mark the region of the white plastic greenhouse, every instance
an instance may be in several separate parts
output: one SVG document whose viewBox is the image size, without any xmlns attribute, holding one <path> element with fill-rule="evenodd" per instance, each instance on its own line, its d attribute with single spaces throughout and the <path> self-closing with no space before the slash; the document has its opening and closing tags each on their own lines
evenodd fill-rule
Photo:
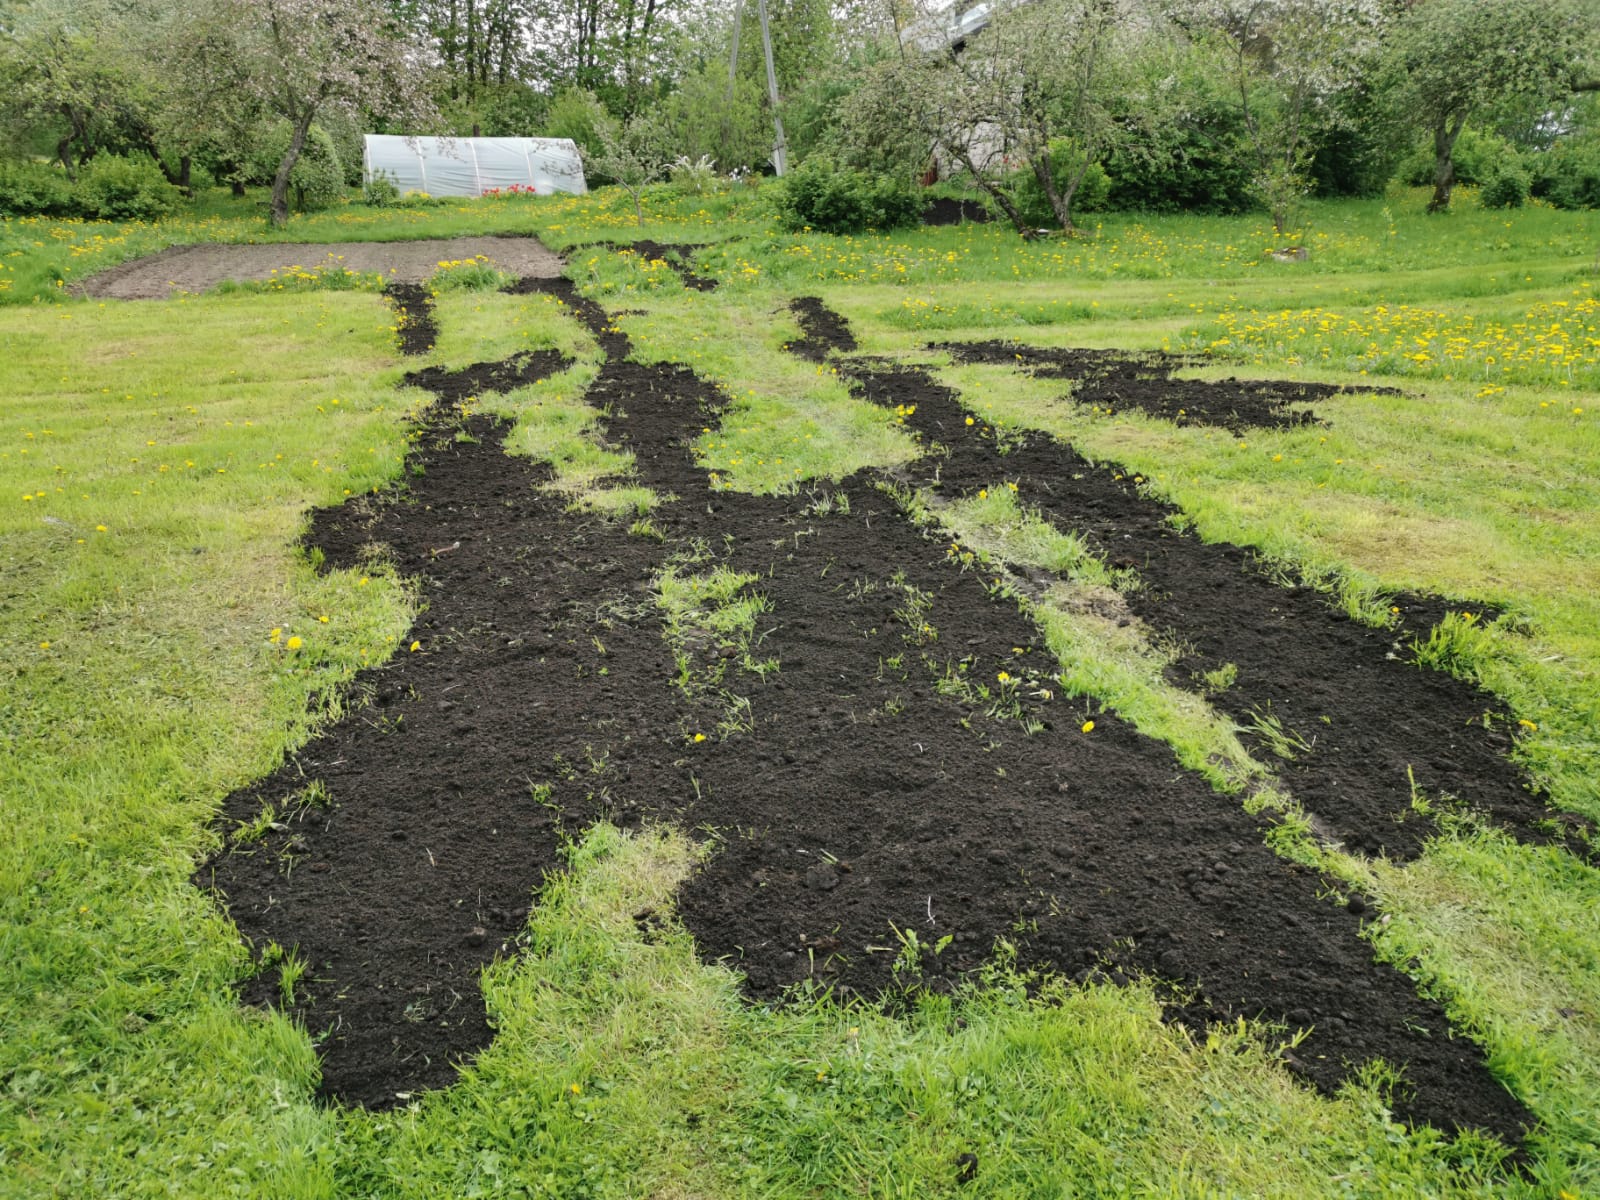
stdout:
<svg viewBox="0 0 1600 1200">
<path fill-rule="evenodd" d="M 383 174 L 403 192 L 417 191 L 437 196 L 480 196 L 488 192 L 532 189 L 537 194 L 564 192 L 584 194 L 587 189 L 578 150 L 572 139 L 501 137 L 477 137 L 439 138 L 368 134 L 364 140 L 364 172 L 368 182 Z"/>
</svg>

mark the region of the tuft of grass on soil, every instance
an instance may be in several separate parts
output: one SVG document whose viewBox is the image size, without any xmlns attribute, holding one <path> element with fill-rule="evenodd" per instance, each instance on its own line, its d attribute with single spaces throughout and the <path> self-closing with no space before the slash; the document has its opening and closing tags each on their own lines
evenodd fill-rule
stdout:
<svg viewBox="0 0 1600 1200">
<path fill-rule="evenodd" d="M 1169 683 L 1166 673 L 1177 656 L 1174 647 L 1157 645 L 1148 629 L 1130 615 L 1120 596 L 1128 574 L 1109 567 L 1087 551 L 1080 539 L 1063 533 L 1028 510 L 1007 484 L 999 482 L 981 494 L 937 504 L 926 494 L 917 497 L 924 520 L 937 523 L 952 539 L 946 554 L 963 568 L 991 573 L 1015 565 L 1039 568 L 1059 577 L 1044 590 L 1008 575 L 1010 588 L 1027 614 L 1038 626 L 1059 666 L 1058 682 L 1069 695 L 1091 697 L 1124 717 L 1149 736 L 1168 742 L 1183 765 L 1206 776 L 1214 786 L 1229 793 L 1253 785 L 1260 803 L 1267 771 L 1244 750 L 1233 723 L 1213 710 L 1202 696 Z M 1220 690 L 1225 680 L 1210 684 Z M 1290 807 L 1277 797 L 1277 807 Z"/>
</svg>

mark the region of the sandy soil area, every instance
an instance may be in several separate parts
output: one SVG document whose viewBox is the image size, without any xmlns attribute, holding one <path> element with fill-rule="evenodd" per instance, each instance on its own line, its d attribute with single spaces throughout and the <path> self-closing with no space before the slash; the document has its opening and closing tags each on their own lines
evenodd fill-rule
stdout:
<svg viewBox="0 0 1600 1200">
<path fill-rule="evenodd" d="M 429 276 L 441 261 L 484 255 L 498 266 L 519 277 L 557 277 L 562 269 L 561 260 L 533 237 L 487 236 L 413 241 L 328 244 L 287 243 L 246 245 L 232 244 L 201 244 L 174 246 L 152 256 L 126 262 L 83 281 L 76 290 L 87 296 L 121 299 L 163 299 L 179 292 L 203 292 L 226 280 L 262 280 L 293 266 L 309 268 L 337 265 L 353 271 L 380 272 L 399 282 L 418 282 Z"/>
</svg>

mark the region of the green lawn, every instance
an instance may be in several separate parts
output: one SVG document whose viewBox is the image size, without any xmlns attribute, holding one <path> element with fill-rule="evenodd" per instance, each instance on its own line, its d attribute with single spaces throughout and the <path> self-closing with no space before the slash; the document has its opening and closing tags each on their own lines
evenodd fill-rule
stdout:
<svg viewBox="0 0 1600 1200">
<path fill-rule="evenodd" d="M 386 1115 L 315 1104 L 315 1050 L 291 1018 L 241 1011 L 231 987 L 250 961 L 229 921 L 189 882 L 222 797 L 270 768 L 340 708 L 340 683 L 398 650 L 418 598 L 387 571 L 316 573 L 295 546 L 307 510 L 398 478 L 415 405 L 383 298 L 368 291 L 237 292 L 131 305 L 73 300 L 58 286 L 135 254 L 190 240 L 350 240 L 535 231 L 556 249 L 637 236 L 706 245 L 694 258 L 723 288 L 689 292 L 672 272 L 598 246 L 573 251 L 569 275 L 618 318 L 640 358 L 684 362 L 727 389 L 734 406 L 698 445 L 719 486 L 767 492 L 912 455 L 893 418 L 782 348 L 799 333 L 787 300 L 815 294 L 849 318 L 864 352 L 925 361 L 996 424 L 1046 430 L 1142 474 L 1206 536 L 1250 544 L 1363 611 L 1403 588 L 1504 607 L 1505 620 L 1457 629 L 1449 660 L 1500 695 L 1528 728 L 1525 765 L 1559 806 L 1600 819 L 1600 214 L 1480 211 L 1466 191 L 1454 215 L 1425 218 L 1422 193 L 1308 206 L 1307 263 L 1274 263 L 1266 219 L 1108 215 L 1091 238 L 1022 244 L 1003 229 L 975 225 L 848 239 L 780 233 L 761 190 L 649 198 L 642 230 L 625 195 L 456 202 L 382 212 L 351 203 L 268 235 L 254 201 L 209 200 L 197 213 L 149 227 L 6 219 L 0 228 L 0 919 L 0 1194 L 11 1196 L 571 1196 L 1592 1195 L 1600 1192 L 1600 874 L 1559 850 L 1530 848 L 1463 822 L 1405 867 L 1323 851 L 1289 823 L 1280 848 L 1375 896 L 1374 952 L 1410 967 L 1540 1120 L 1523 1176 L 1508 1176 L 1492 1145 L 1391 1125 L 1374 1071 L 1329 1100 L 1294 1084 L 1247 1025 L 1197 1041 L 1163 1023 L 1151 988 L 1039 984 L 1030 991 L 1002 959 L 960 1004 L 929 997 L 907 1018 L 807 1001 L 776 1011 L 741 1004 L 731 972 L 701 964 L 682 930 L 645 940 L 631 914 L 665 904 L 700 852 L 681 831 L 590 830 L 531 916 L 525 950 L 484 977 L 498 1038 L 453 1088 Z M 999 366 L 956 366 L 927 342 L 996 337 L 1056 345 L 1191 349 L 1199 372 L 1395 384 L 1403 397 L 1344 396 L 1318 405 L 1332 425 L 1235 436 L 1076 406 L 1060 385 Z M 614 479 L 627 462 L 593 442 L 583 392 L 599 361 L 593 341 L 549 299 L 457 290 L 440 296 L 437 362 L 455 365 L 550 346 L 574 359 L 563 374 L 487 404 L 516 418 L 515 450 L 554 462 L 570 498 L 638 521 L 656 499 Z M 1117 708 L 1226 790 L 1285 808 L 1224 718 L 1163 678 L 1164 651 L 1063 596 L 1034 608 L 1069 688 Z M 1062 571 L 1082 595 L 1105 585 L 1104 568 L 1038 525 L 997 486 L 989 500 L 939 514 L 969 548 Z M 970 1150 L 982 1164 L 973 1183 L 957 1184 L 954 1156 Z"/>
</svg>

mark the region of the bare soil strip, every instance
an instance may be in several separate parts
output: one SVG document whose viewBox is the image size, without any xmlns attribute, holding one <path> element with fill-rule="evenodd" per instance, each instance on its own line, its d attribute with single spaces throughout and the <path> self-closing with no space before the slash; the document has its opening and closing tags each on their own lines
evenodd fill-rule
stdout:
<svg viewBox="0 0 1600 1200">
<path fill-rule="evenodd" d="M 228 800 L 226 828 L 320 780 L 328 799 L 284 813 L 259 842 L 234 841 L 208 870 L 251 941 L 299 947 L 310 964 L 294 1011 L 321 1040 L 325 1093 L 378 1107 L 418 1088 L 441 1085 L 491 1036 L 476 978 L 484 962 L 513 950 L 541 874 L 556 867 L 560 824 L 575 832 L 601 814 L 628 824 L 646 815 L 716 832 L 718 852 L 681 895 L 680 914 L 708 958 L 729 960 L 760 999 L 813 980 L 844 998 L 902 995 L 906 986 L 949 988 L 1006 938 L 1022 963 L 1080 976 L 1147 970 L 1186 989 L 1174 1014 L 1193 1022 L 1248 1014 L 1313 1031 L 1285 1063 L 1325 1089 L 1375 1055 L 1404 1066 L 1408 1087 L 1395 1106 L 1408 1119 L 1486 1128 L 1513 1142 L 1532 1119 L 1403 974 L 1373 962 L 1354 912 L 1319 899 L 1319 878 L 1269 852 L 1253 819 L 1112 713 L 1094 713 L 1050 693 L 1054 666 L 1023 615 L 904 519 L 868 473 L 794 497 L 712 494 L 689 446 L 726 400 L 684 368 L 627 363 L 628 344 L 601 309 L 560 281 L 530 281 L 521 290 L 552 290 L 599 338 L 608 358 L 588 400 L 609 415 L 602 435 L 634 452 L 638 481 L 678 498 L 655 513 L 664 541 L 569 511 L 540 490 L 545 470 L 501 452 L 494 423 L 471 417 L 459 442 L 442 412 L 430 422 L 408 490 L 318 513 L 309 541 L 339 566 L 385 551 L 429 602 L 411 635 L 421 647 L 361 676 L 351 713 L 261 784 Z M 650 582 L 673 556 L 688 571 L 721 564 L 760 575 L 762 654 L 782 664 L 764 677 L 729 664 L 723 685 L 749 708 L 709 690 L 690 700 L 677 688 Z M 893 969 L 909 957 L 895 931 L 914 930 L 925 951 L 914 977 Z M 280 1002 L 269 972 L 245 985 L 251 1002 Z"/>
<path fill-rule="evenodd" d="M 419 283 L 397 283 L 388 284 L 384 290 L 385 296 L 396 309 L 398 338 L 401 352 L 406 355 L 422 355 L 431 352 L 437 337 L 437 328 L 433 315 L 432 299 L 427 289 Z"/>
<path fill-rule="evenodd" d="M 1133 614 L 1188 651 L 1170 671 L 1175 684 L 1206 692 L 1203 676 L 1233 667 L 1233 681 L 1210 696 L 1213 704 L 1235 720 L 1327 835 L 1360 852 L 1408 860 L 1434 830 L 1434 820 L 1413 806 L 1413 788 L 1443 806 L 1459 803 L 1537 845 L 1561 838 L 1581 854 L 1580 842 L 1551 831 L 1552 814 L 1511 759 L 1515 726 L 1496 697 L 1452 676 L 1415 667 L 1408 646 L 1450 610 L 1481 611 L 1431 598 L 1398 597 L 1399 627 L 1376 630 L 1352 620 L 1312 588 L 1282 585 L 1249 550 L 1229 543 L 1206 543 L 1173 525 L 1177 510 L 1144 494 L 1132 474 L 1114 464 L 1095 464 L 1047 436 L 1000 437 L 919 368 L 857 364 L 850 367 L 867 397 L 882 405 L 914 407 L 905 423 L 941 449 L 937 484 L 947 496 L 967 493 L 1005 481 L 1018 484 L 1019 496 L 1060 528 L 1081 533 L 1110 565 L 1136 570 L 1143 584 L 1123 596 Z M 1131 368 L 1119 376 L 1125 404 L 1149 411 L 1174 384 L 1159 366 Z M 1203 395 L 1198 411 L 1237 412 L 1246 405 L 1238 395 L 1274 385 L 1189 381 Z M 1105 362 L 1105 352 L 1044 351 L 1054 363 Z"/>
<path fill-rule="evenodd" d="M 531 236 L 484 236 L 447 239 L 329 244 L 278 243 L 249 245 L 209 243 L 173 246 L 153 255 L 125 262 L 81 281 L 73 289 L 76 294 L 125 300 L 164 299 L 176 294 L 204 292 L 225 281 L 264 281 L 295 267 L 380 273 L 399 283 L 419 283 L 431 276 L 441 261 L 469 259 L 481 254 L 502 269 L 517 276 L 557 277 L 564 268 L 563 261 Z"/>
<path fill-rule="evenodd" d="M 799 297 L 789 305 L 801 326 L 803 337 L 786 345 L 789 351 L 808 361 L 821 363 L 834 354 L 854 352 L 858 345 L 846 321 L 827 307 L 817 297 Z"/>
<path fill-rule="evenodd" d="M 1025 367 L 1038 377 L 1071 381 L 1073 399 L 1109 416 L 1129 408 L 1181 426 L 1219 426 L 1239 435 L 1256 428 L 1283 428 L 1324 423 L 1312 411 L 1288 407 L 1346 394 L 1399 395 L 1398 389 L 1376 386 L 1356 388 L 1305 382 L 1226 379 L 1218 382 L 1174 378 L 1174 371 L 1196 365 L 1196 359 L 1159 352 L 1129 353 L 1111 350 L 1041 348 L 1004 340 L 969 343 L 930 343 L 929 349 L 948 351 L 958 362 L 996 364 Z"/>
</svg>

